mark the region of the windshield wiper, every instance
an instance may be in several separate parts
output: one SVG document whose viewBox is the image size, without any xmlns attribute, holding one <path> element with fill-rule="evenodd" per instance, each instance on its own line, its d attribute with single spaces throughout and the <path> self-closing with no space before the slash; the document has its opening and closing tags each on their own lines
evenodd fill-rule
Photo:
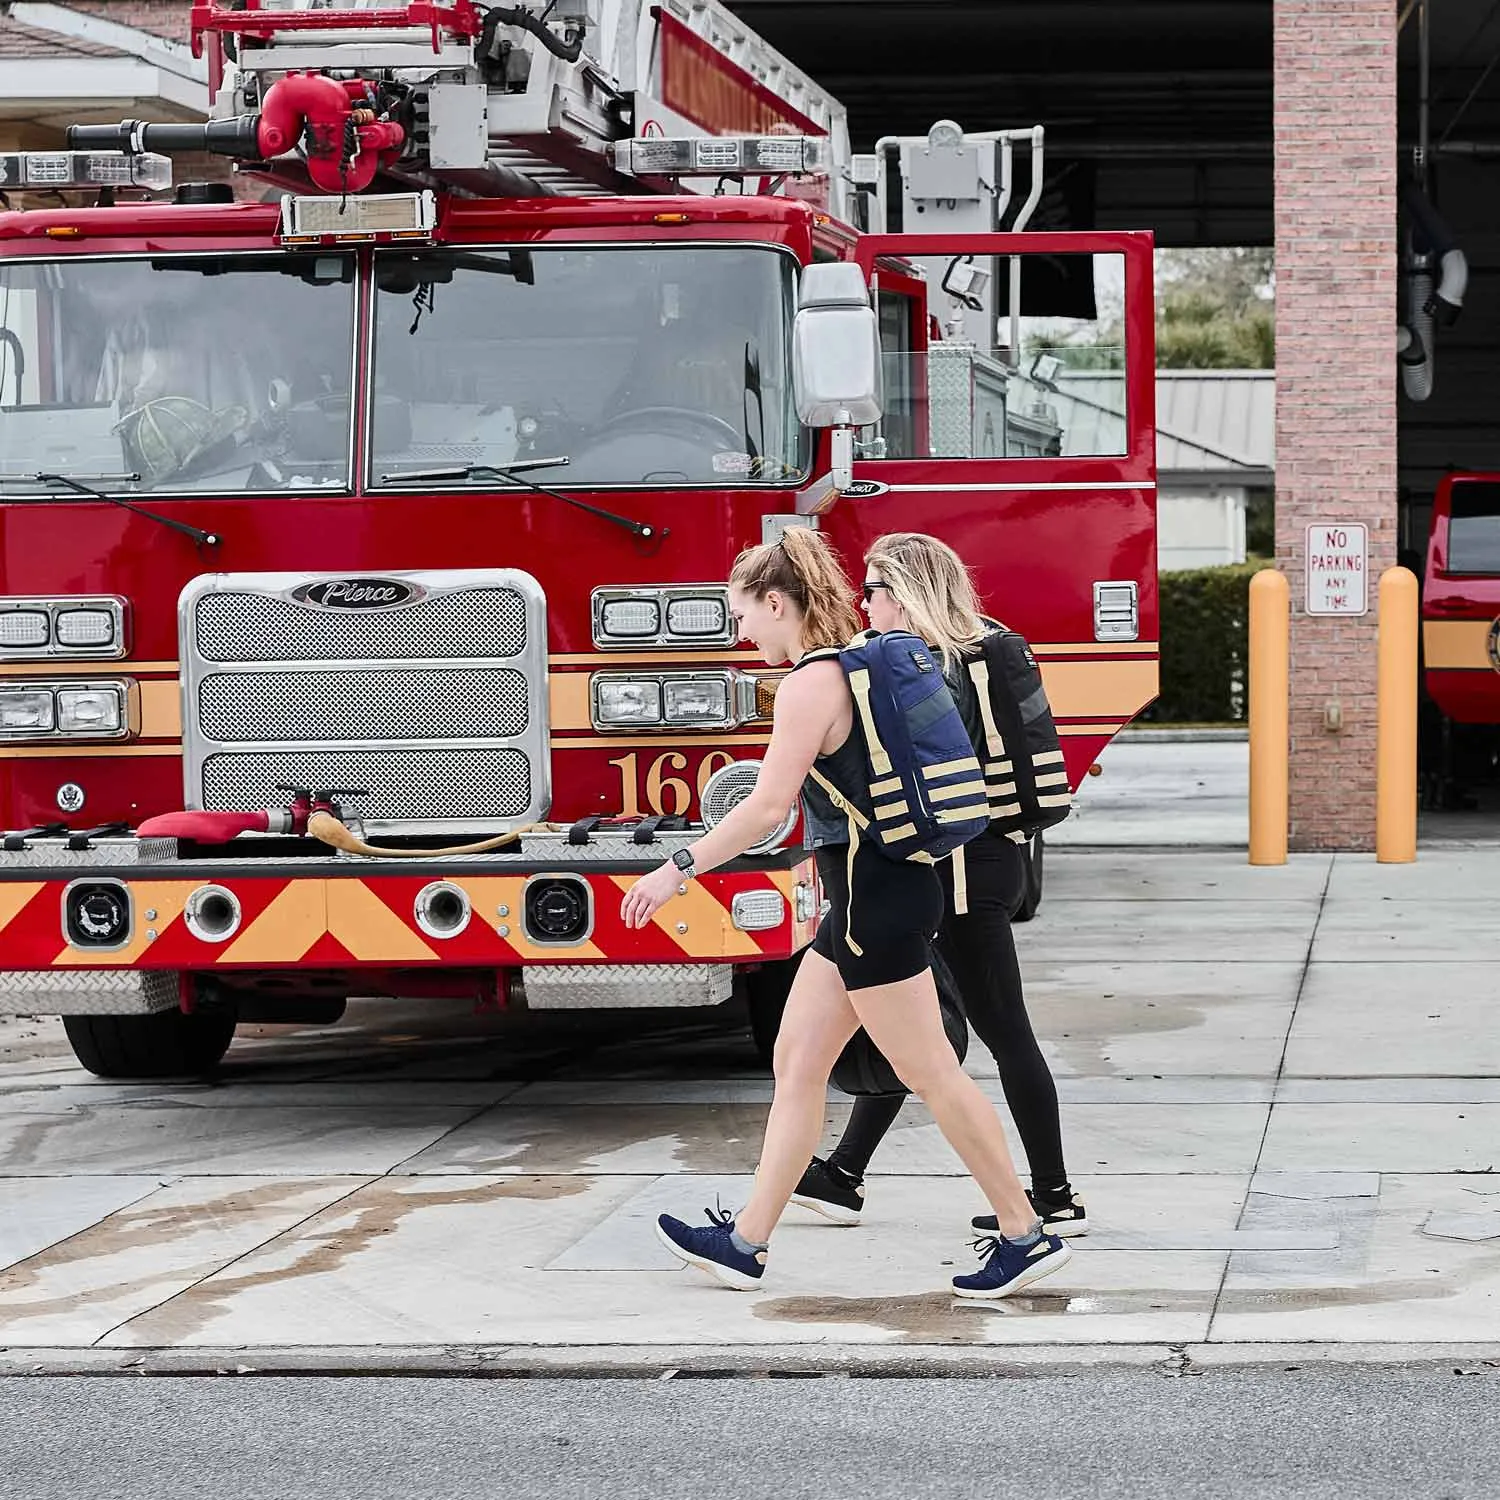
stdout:
<svg viewBox="0 0 1500 1500">
<path fill-rule="evenodd" d="M 217 546 L 221 540 L 218 535 L 184 522 L 141 507 L 123 498 L 106 492 L 72 477 L 55 473 L 40 472 L 28 475 L 0 476 L 0 485 L 22 482 L 64 486 L 77 493 L 118 506 L 188 536 L 199 545 Z M 141 476 L 136 473 L 90 474 L 87 478 L 106 483 L 137 483 Z"/>
<path fill-rule="evenodd" d="M 478 477 L 495 477 L 558 500 L 563 503 L 599 517 L 623 528 L 642 539 L 664 538 L 671 533 L 664 527 L 659 531 L 650 525 L 597 506 L 521 477 L 520 469 L 543 468 L 567 464 L 570 460 L 564 457 L 545 459 L 523 460 L 507 467 L 484 464 L 474 464 L 382 474 L 382 482 L 465 480 Z"/>
</svg>

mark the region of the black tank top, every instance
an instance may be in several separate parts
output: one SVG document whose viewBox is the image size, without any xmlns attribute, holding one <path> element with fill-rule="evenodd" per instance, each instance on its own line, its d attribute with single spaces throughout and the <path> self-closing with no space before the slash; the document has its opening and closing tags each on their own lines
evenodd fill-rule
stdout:
<svg viewBox="0 0 1500 1500">
<path fill-rule="evenodd" d="M 867 818 L 873 821 L 873 811 L 868 788 L 868 757 L 863 729 L 857 713 L 852 713 L 850 733 L 834 752 L 816 757 L 814 766 Z M 828 793 L 809 775 L 802 786 L 805 844 L 812 849 L 847 845 L 850 841 L 848 819 L 833 803 Z M 794 672 L 811 660 L 830 658 L 805 658 L 792 667 Z"/>
</svg>

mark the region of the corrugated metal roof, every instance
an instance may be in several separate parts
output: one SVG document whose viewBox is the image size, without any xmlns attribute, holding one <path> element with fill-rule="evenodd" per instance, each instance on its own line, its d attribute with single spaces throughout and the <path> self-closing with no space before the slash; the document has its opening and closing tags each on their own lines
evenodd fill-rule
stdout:
<svg viewBox="0 0 1500 1500">
<path fill-rule="evenodd" d="M 1169 371 L 1157 372 L 1158 470 L 1165 473 L 1245 471 L 1248 476 L 1270 476 L 1274 471 L 1274 371 Z M 1057 393 L 1048 399 L 1057 406 L 1064 431 L 1064 454 L 1096 454 L 1124 451 L 1123 388 L 1120 375 L 1066 374 L 1059 378 Z"/>
</svg>

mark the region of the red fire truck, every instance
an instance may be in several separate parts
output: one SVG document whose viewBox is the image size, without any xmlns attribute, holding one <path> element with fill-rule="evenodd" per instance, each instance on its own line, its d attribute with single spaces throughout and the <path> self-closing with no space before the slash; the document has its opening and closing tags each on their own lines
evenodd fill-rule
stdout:
<svg viewBox="0 0 1500 1500">
<path fill-rule="evenodd" d="M 794 817 L 757 851 L 687 887 L 645 932 L 621 926 L 621 890 L 744 796 L 767 740 L 777 678 L 737 642 L 722 583 L 738 550 L 793 525 L 820 525 L 852 567 L 882 531 L 921 528 L 947 538 L 973 566 L 989 608 L 1027 633 L 1042 661 L 1073 784 L 1157 688 L 1151 236 L 1022 230 L 1045 184 L 1040 129 L 967 135 L 952 123 L 851 156 L 842 108 L 712 0 L 555 0 L 543 9 L 430 0 L 338 6 L 197 0 L 189 24 L 215 100 L 207 122 L 73 127 L 66 150 L 0 158 L 12 210 L 0 216 L 0 828 L 0 1012 L 61 1014 L 82 1063 L 103 1076 L 159 1076 L 212 1068 L 242 1019 L 329 1019 L 349 996 L 458 996 L 535 1008 L 713 1005 L 740 991 L 765 1015 L 819 921 L 820 891 Z M 171 183 L 174 152 L 234 161 L 234 181 Z M 837 384 L 862 359 L 883 378 L 883 397 Z"/>
</svg>

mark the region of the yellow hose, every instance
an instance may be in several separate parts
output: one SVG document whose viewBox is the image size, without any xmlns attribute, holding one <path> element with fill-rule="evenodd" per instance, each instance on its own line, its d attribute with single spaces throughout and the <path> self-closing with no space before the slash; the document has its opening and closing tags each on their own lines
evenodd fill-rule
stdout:
<svg viewBox="0 0 1500 1500">
<path fill-rule="evenodd" d="M 536 823 L 525 825 L 505 834 L 471 844 L 434 849 L 374 846 L 355 835 L 344 823 L 327 813 L 318 810 L 309 817 L 307 834 L 341 851 L 378 858 L 429 858 L 487 852 L 515 842 L 524 834 L 562 831 L 547 823 Z"/>
</svg>

